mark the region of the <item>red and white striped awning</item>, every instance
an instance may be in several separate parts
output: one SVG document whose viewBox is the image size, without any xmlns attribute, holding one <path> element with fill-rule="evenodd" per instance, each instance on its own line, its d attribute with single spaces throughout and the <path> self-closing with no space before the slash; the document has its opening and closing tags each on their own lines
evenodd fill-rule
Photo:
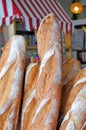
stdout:
<svg viewBox="0 0 86 130">
<path fill-rule="evenodd" d="M 3 24 L 9 25 L 15 18 L 19 18 L 23 19 L 22 13 L 21 13 L 15 4 L 12 0 L 0 0 L 0 26 Z"/>
<path fill-rule="evenodd" d="M 57 0 L 0 0 L 0 26 L 4 20 L 6 24 L 10 24 L 8 23 L 10 22 L 15 18 L 22 18 L 22 15 L 25 21 L 26 27 L 27 30 L 31 30 L 35 27 L 39 28 L 38 27 L 41 21 L 44 17 L 50 13 L 53 13 L 55 16 L 61 28 L 64 32 L 68 32 L 68 31 L 72 32 L 72 22 L 71 20 L 61 6 Z"/>
</svg>

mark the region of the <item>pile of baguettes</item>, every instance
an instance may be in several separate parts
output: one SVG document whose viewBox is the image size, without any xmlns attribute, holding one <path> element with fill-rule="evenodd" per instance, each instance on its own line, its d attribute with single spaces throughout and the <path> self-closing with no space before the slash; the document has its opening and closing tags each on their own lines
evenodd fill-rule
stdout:
<svg viewBox="0 0 86 130">
<path fill-rule="evenodd" d="M 55 129 L 62 130 L 86 130 L 86 69 L 81 69 L 81 65 L 79 61 L 74 59 L 67 59 L 62 65 L 62 52 L 61 41 L 60 30 L 58 24 L 55 19 L 54 15 L 50 14 L 45 17 L 40 25 L 37 35 L 37 42 L 38 54 L 40 58 L 40 63 L 32 63 L 27 66 L 26 61 L 26 44 L 25 40 L 23 36 L 13 36 L 8 42 L 3 49 L 3 53 L 0 59 L 0 130 L 57 130 Z"/>
</svg>

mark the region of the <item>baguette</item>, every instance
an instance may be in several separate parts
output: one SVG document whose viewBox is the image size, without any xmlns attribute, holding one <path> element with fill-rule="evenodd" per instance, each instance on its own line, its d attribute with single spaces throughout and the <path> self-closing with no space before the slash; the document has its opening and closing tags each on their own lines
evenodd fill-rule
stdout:
<svg viewBox="0 0 86 130">
<path fill-rule="evenodd" d="M 81 64 L 77 59 L 72 58 L 65 60 L 65 62 L 63 64 L 62 70 L 63 68 L 62 72 L 63 70 L 62 75 L 62 88 L 61 103 L 59 117 L 58 127 L 59 127 L 66 113 L 65 114 L 65 109 L 67 101 L 69 96 L 74 83 L 74 81 L 78 73 L 80 72 L 81 68 Z"/>
<path fill-rule="evenodd" d="M 65 113 L 66 113 L 64 118 L 61 124 L 60 129 L 61 130 L 86 130 L 86 69 L 84 69 L 80 71 L 77 76 L 74 82 L 74 84 L 69 96 L 68 99 L 67 104 L 66 102 Z"/>
<path fill-rule="evenodd" d="M 27 73 L 26 75 L 27 83 L 24 85 L 26 86 L 25 88 L 23 104 L 22 109 L 22 119 L 21 130 L 56 130 L 57 121 L 59 112 L 60 104 L 61 93 L 62 79 L 62 60 L 61 45 L 61 41 L 60 30 L 55 18 L 52 14 L 50 14 L 44 18 L 38 30 L 37 36 L 37 40 L 38 54 L 40 58 L 40 62 L 39 66 L 36 64 L 32 65 L 32 66 L 27 76 Z M 32 75 L 30 74 L 35 72 L 35 77 Z M 33 79 L 33 82 L 30 81 Z M 37 66 L 37 70 L 36 68 Z"/>
<path fill-rule="evenodd" d="M 21 97 L 21 93 L 23 81 L 23 78 L 25 66 L 25 61 L 26 57 L 25 54 L 26 49 L 25 48 L 26 44 L 24 38 L 21 36 L 17 36 L 17 35 L 10 38 L 10 39 L 6 44 L 4 48 L 3 53 L 0 59 L 0 130 L 17 130 L 18 117 L 20 104 Z"/>
<path fill-rule="evenodd" d="M 62 86 L 64 86 L 68 84 L 69 82 L 74 83 L 72 82 L 71 82 L 76 76 L 81 69 L 81 62 L 80 64 L 79 60 L 72 58 L 70 58 L 66 60 L 63 62 L 63 66 L 62 70 L 63 68 L 62 72 L 63 70 L 62 75 Z"/>
<path fill-rule="evenodd" d="M 36 94 L 35 86 L 37 78 L 37 75 L 39 67 L 38 63 L 32 63 L 29 65 L 28 66 L 26 70 L 25 80 L 24 91 L 24 96 L 22 109 L 21 124 L 21 130 L 25 130 L 28 129 L 28 125 L 31 117 L 29 116 L 31 116 L 31 112 L 30 111 L 34 110 L 35 103 L 34 105 L 35 102 L 34 101 L 35 92 Z M 32 109 L 32 107 L 28 108 L 28 107 L 31 102 L 34 102 L 32 103 L 33 107 Z"/>
</svg>

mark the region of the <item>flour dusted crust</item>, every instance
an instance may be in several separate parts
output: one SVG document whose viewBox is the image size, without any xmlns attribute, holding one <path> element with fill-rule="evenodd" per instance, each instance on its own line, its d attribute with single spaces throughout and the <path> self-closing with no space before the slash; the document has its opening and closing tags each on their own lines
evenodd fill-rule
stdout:
<svg viewBox="0 0 86 130">
<path fill-rule="evenodd" d="M 39 68 L 39 64 L 37 63 L 31 63 L 27 68 L 25 78 L 24 92 L 24 96 L 22 109 L 21 124 L 21 129 L 23 130 L 27 128 L 28 127 L 28 123 L 27 123 L 29 119 L 30 121 L 31 116 L 30 118 L 31 113 L 28 112 L 32 110 L 33 111 L 32 107 L 28 109 L 28 107 L 32 101 L 33 103 L 32 102 L 33 106 L 33 108 L 34 108 L 34 104 L 33 104 L 34 102 L 34 98 L 36 94 L 35 84 L 37 80 L 37 77 L 38 73 L 37 75 Z"/>
<path fill-rule="evenodd" d="M 21 36 L 16 36 L 18 35 L 14 36 L 7 42 L 4 48 L 3 53 L 0 59 L 0 130 L 17 130 L 17 125 L 19 110 L 21 96 L 21 92 L 22 88 L 23 79 L 25 64 L 25 60 L 26 58 L 25 53 L 26 49 L 25 48 L 26 44 L 24 38 Z"/>
<path fill-rule="evenodd" d="M 66 106 L 66 114 L 61 125 L 60 130 L 70 130 L 68 129 L 75 130 L 85 130 L 86 128 L 86 69 L 82 69 L 77 76 L 74 82 L 76 84 L 74 84 L 68 99 Z"/>
<path fill-rule="evenodd" d="M 51 14 L 47 16 L 46 16 L 41 23 L 38 30 L 37 35 L 37 44 L 38 42 L 37 46 L 38 50 L 38 54 L 41 60 L 43 58 L 45 53 L 50 49 L 52 49 L 52 48 L 56 50 L 56 53 L 58 53 L 58 48 L 60 52 L 59 56 L 60 54 L 61 56 L 61 42 L 60 31 L 59 24 L 58 26 L 57 22 L 52 14 Z"/>
<path fill-rule="evenodd" d="M 65 60 L 63 64 L 63 72 L 62 79 L 63 83 L 62 81 L 62 86 L 66 86 L 64 85 L 68 84 L 68 82 L 69 82 L 75 78 L 78 73 L 81 69 L 81 64 L 78 60 L 73 58 L 68 58 L 70 59 Z"/>
<path fill-rule="evenodd" d="M 51 14 L 44 18 L 38 30 L 37 37 L 38 50 L 38 54 L 40 58 L 40 63 L 39 65 L 35 64 L 31 65 L 27 68 L 29 68 L 28 74 L 26 74 L 26 81 L 25 88 L 23 105 L 22 110 L 22 120 L 21 129 L 24 130 L 55 130 L 56 128 L 58 117 L 60 105 L 62 78 L 62 63 L 61 44 L 61 40 L 59 27 L 56 21 L 54 16 Z M 32 71 L 36 72 L 34 76 Z M 31 79 L 33 79 L 33 84 L 31 80 Z M 37 70 L 36 68 L 37 66 Z"/>
<path fill-rule="evenodd" d="M 66 105 L 67 101 L 69 96 L 74 83 L 74 81 L 78 73 L 80 72 L 81 68 L 81 64 L 77 59 L 71 58 L 69 59 L 68 59 L 64 61 L 62 69 L 63 69 L 62 76 L 62 90 L 61 103 L 60 110 L 59 119 L 58 128 L 60 124 L 64 117 L 66 113 L 64 112 L 68 111 L 64 109 L 66 108 L 67 110 Z"/>
</svg>

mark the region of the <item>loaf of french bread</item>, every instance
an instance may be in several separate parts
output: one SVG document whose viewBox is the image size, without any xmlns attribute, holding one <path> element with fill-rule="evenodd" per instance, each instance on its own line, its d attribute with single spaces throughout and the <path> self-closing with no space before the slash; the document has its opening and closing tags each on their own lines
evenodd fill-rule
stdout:
<svg viewBox="0 0 86 130">
<path fill-rule="evenodd" d="M 86 130 L 86 68 L 84 69 L 82 69 L 78 74 L 75 79 L 73 87 L 68 98 L 65 109 L 65 113 L 66 113 L 60 127 L 60 130 Z"/>
<path fill-rule="evenodd" d="M 0 62 L 0 130 L 17 130 L 18 117 L 20 104 L 21 96 L 21 94 L 23 82 L 24 71 L 25 67 L 26 51 L 25 47 L 26 45 L 24 37 L 15 35 L 11 38 L 10 39 L 6 44 L 3 50 L 2 57 L 1 55 Z"/>
<path fill-rule="evenodd" d="M 62 70 L 63 68 L 62 73 L 62 86 L 64 86 L 70 82 L 73 83 L 71 82 L 74 78 L 75 79 L 76 76 L 81 69 L 81 64 L 79 60 L 72 58 L 68 58 L 70 59 L 66 59 L 63 63 Z"/>
<path fill-rule="evenodd" d="M 22 117 L 21 130 L 56 130 L 57 122 L 59 113 L 60 103 L 61 94 L 62 82 L 62 62 L 61 41 L 60 30 L 58 24 L 55 19 L 54 15 L 50 14 L 49 15 L 45 17 L 40 25 L 39 30 L 38 28 L 37 38 L 38 54 L 40 58 L 40 64 L 30 64 L 28 67 L 26 74 L 26 78 L 25 87 L 23 104 L 22 109 Z"/>
<path fill-rule="evenodd" d="M 59 127 L 66 113 L 65 114 L 65 110 L 66 112 L 65 107 L 67 110 L 66 105 L 67 101 L 69 97 L 71 91 L 74 83 L 74 81 L 78 73 L 80 72 L 81 68 L 81 64 L 78 60 L 73 58 L 70 58 L 68 59 L 63 62 L 62 71 L 62 87 L 61 102 L 60 109 L 59 118 L 58 127 Z"/>
</svg>

